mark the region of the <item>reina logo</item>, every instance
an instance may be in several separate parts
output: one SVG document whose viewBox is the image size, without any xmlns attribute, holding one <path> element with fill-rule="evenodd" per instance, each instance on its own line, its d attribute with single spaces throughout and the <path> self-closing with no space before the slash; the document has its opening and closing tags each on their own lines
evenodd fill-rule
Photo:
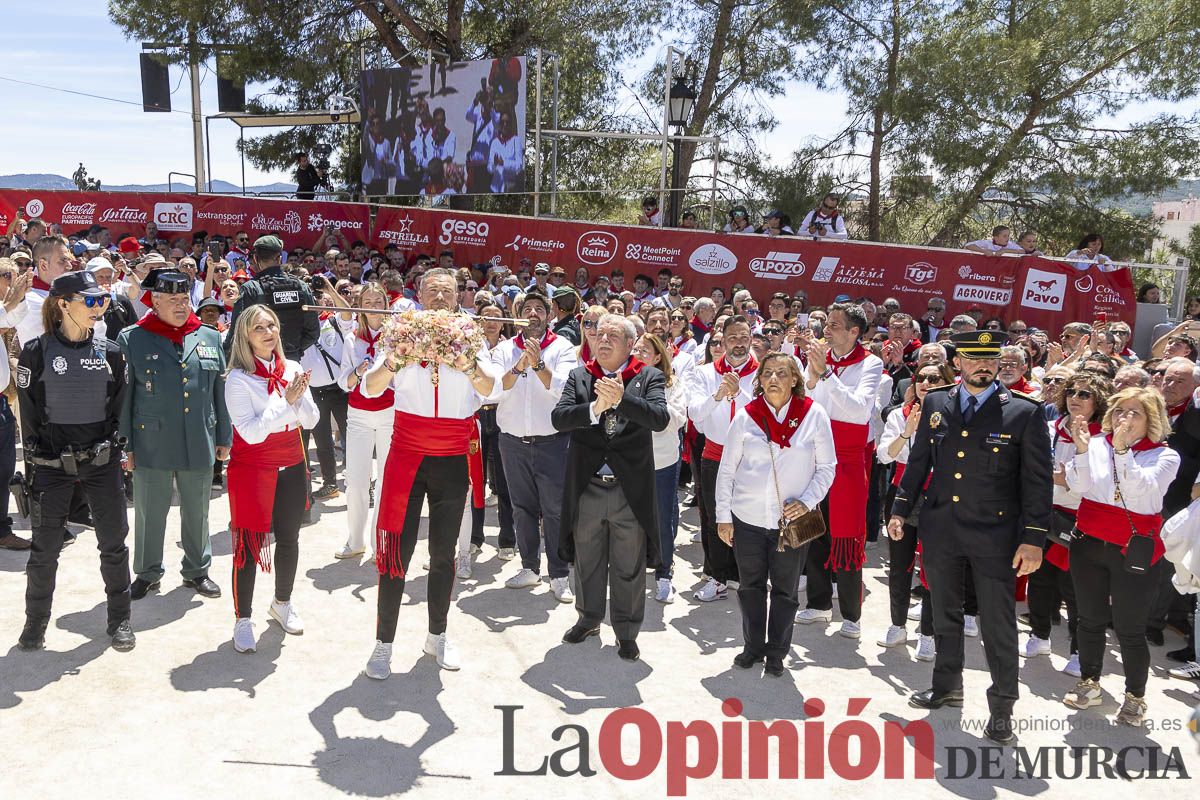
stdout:
<svg viewBox="0 0 1200 800">
<path fill-rule="evenodd" d="M 577 256 L 583 263 L 595 266 L 606 264 L 616 256 L 619 244 L 617 238 L 614 234 L 604 231 L 594 230 L 583 233 L 577 241 Z"/>
<path fill-rule="evenodd" d="M 726 274 L 735 270 L 737 266 L 737 256 L 730 250 L 723 245 L 710 243 L 698 247 L 689 258 L 689 264 L 692 269 L 703 274 L 712 275 Z"/>
<path fill-rule="evenodd" d="M 927 262 L 919 262 L 908 265 L 905 270 L 905 279 L 912 284 L 919 286 L 925 285 L 934 281 L 937 276 L 937 267 L 934 266 Z"/>
<path fill-rule="evenodd" d="M 1063 308 L 1067 279 L 1066 275 L 1031 268 L 1026 277 L 1021 297 L 1021 305 L 1027 307 L 1060 312 Z"/>
<path fill-rule="evenodd" d="M 156 203 L 153 212 L 153 218 L 160 231 L 188 232 L 192 230 L 193 206 L 188 203 Z"/>
<path fill-rule="evenodd" d="M 750 270 L 759 278 L 781 280 L 791 277 L 800 277 L 805 273 L 806 267 L 801 258 L 801 254 L 773 251 L 768 253 L 766 257 L 752 259 L 749 263 Z"/>
</svg>

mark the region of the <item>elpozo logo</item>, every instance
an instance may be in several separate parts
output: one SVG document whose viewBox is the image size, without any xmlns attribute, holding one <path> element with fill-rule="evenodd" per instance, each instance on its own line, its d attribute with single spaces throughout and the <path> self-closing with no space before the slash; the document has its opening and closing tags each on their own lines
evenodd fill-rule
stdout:
<svg viewBox="0 0 1200 800">
<path fill-rule="evenodd" d="M 712 275 L 726 274 L 735 270 L 737 266 L 737 257 L 731 250 L 720 244 L 710 243 L 699 246 L 690 256 L 688 262 L 692 269 L 703 274 Z"/>
<path fill-rule="evenodd" d="M 577 241 L 577 256 L 583 263 L 595 266 L 606 264 L 616 256 L 619 244 L 616 235 L 605 231 L 593 230 L 582 234 Z"/>
<path fill-rule="evenodd" d="M 192 230 L 193 213 L 193 206 L 189 203 L 156 203 L 153 212 L 153 218 L 160 231 L 188 232 Z"/>
<path fill-rule="evenodd" d="M 914 285 L 920 286 L 928 284 L 936 280 L 937 274 L 937 267 L 927 262 L 918 262 L 905 267 L 905 279 L 910 283 Z"/>
<path fill-rule="evenodd" d="M 752 259 L 749 263 L 749 268 L 758 277 L 767 279 L 782 280 L 792 277 L 800 277 L 805 273 L 806 267 L 801 258 L 802 254 L 776 251 L 771 251 L 764 257 Z"/>
<path fill-rule="evenodd" d="M 1031 268 L 1027 275 L 1022 292 L 1020 305 L 1031 308 L 1056 311 L 1062 311 L 1064 302 L 1067 279 L 1065 275 Z"/>
</svg>

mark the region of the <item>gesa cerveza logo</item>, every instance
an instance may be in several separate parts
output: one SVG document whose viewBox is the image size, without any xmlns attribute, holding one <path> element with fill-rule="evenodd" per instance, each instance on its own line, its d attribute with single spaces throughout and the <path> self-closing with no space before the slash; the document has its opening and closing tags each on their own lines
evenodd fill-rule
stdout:
<svg viewBox="0 0 1200 800">
<path fill-rule="evenodd" d="M 1028 273 L 1025 281 L 1020 304 L 1027 307 L 1048 310 L 1059 311 L 1063 308 L 1067 278 L 1065 275 L 1031 268 Z"/>
<path fill-rule="evenodd" d="M 775 251 L 770 251 L 766 257 L 752 259 L 749 263 L 750 270 L 758 277 L 768 279 L 777 279 L 781 280 L 791 277 L 798 277 L 804 274 L 806 267 L 801 258 L 801 254 Z"/>
<path fill-rule="evenodd" d="M 458 243 L 485 246 L 491 229 L 487 221 L 480 221 L 446 218 L 441 221 L 441 231 L 438 238 L 441 244 L 446 245 L 453 243 Z"/>
<path fill-rule="evenodd" d="M 615 257 L 618 250 L 618 241 L 615 235 L 606 231 L 592 230 L 582 234 L 577 241 L 577 258 L 586 264 L 598 266 L 608 263 Z"/>
<path fill-rule="evenodd" d="M 908 265 L 905 270 L 905 277 L 908 282 L 920 286 L 930 283 L 936 279 L 938 268 L 927 262 L 918 262 L 913 264 Z"/>
<path fill-rule="evenodd" d="M 187 232 L 192 230 L 193 206 L 188 203 L 156 203 L 153 212 L 153 218 L 160 231 L 168 231 Z"/>
<path fill-rule="evenodd" d="M 737 256 L 730 250 L 722 245 L 709 243 L 699 247 L 689 256 L 689 264 L 692 269 L 703 274 L 712 275 L 726 274 L 735 270 L 737 266 Z"/>
</svg>

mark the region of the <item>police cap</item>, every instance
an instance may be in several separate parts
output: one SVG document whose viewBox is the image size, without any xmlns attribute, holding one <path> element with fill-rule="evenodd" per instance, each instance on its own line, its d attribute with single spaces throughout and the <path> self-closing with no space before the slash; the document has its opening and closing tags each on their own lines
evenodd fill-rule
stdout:
<svg viewBox="0 0 1200 800">
<path fill-rule="evenodd" d="M 106 296 L 109 292 L 99 285 L 93 273 L 86 271 L 72 271 L 59 276 L 53 280 L 49 292 L 50 296 L 59 297 L 67 297 L 76 295 L 91 296 Z"/>
<path fill-rule="evenodd" d="M 151 269 L 146 278 L 141 284 L 141 288 L 157 293 L 173 294 L 190 293 L 190 281 L 187 275 L 173 267 Z"/>
<path fill-rule="evenodd" d="M 999 358 L 1001 346 L 1007 344 L 1008 338 L 1007 333 L 985 330 L 953 333 L 950 338 L 956 349 L 956 354 L 962 358 L 985 360 Z"/>
</svg>

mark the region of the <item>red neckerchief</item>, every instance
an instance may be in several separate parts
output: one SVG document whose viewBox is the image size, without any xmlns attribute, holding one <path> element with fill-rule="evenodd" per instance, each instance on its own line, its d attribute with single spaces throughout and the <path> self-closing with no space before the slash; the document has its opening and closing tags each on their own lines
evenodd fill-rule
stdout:
<svg viewBox="0 0 1200 800">
<path fill-rule="evenodd" d="M 1135 451 L 1143 451 L 1156 449 L 1166 447 L 1166 444 L 1162 442 L 1153 442 L 1144 437 L 1129 448 Z M 1110 433 L 1105 437 L 1110 446 L 1115 450 L 1115 446 L 1113 446 L 1113 435 Z"/>
<path fill-rule="evenodd" d="M 286 366 L 284 359 L 276 357 L 272 368 L 269 372 L 259 358 L 255 357 L 255 376 L 266 379 L 268 395 L 277 393 L 283 395 L 283 389 L 287 387 L 289 382 L 283 378 Z"/>
<path fill-rule="evenodd" d="M 388 291 L 387 294 L 389 307 L 404 296 L 403 292 L 393 291 Z"/>
<path fill-rule="evenodd" d="M 51 287 L 48 283 L 43 280 L 39 275 L 35 274 L 33 278 L 31 288 L 49 291 Z"/>
<path fill-rule="evenodd" d="M 680 353 L 681 345 L 673 342 L 671 345 L 672 351 L 672 358 L 676 357 Z"/>
<path fill-rule="evenodd" d="M 697 316 L 694 315 L 690 323 L 693 327 L 698 329 L 705 335 L 710 334 L 712 327 L 702 322 Z"/>
<path fill-rule="evenodd" d="M 585 339 L 580 349 L 579 358 L 585 363 L 592 360 L 589 344 L 585 337 Z"/>
<path fill-rule="evenodd" d="M 746 405 L 745 410 L 750 418 L 757 424 L 770 441 L 782 448 L 790 447 L 790 440 L 813 404 L 812 398 L 792 396 L 782 423 L 775 418 L 775 412 L 761 395 Z"/>
<path fill-rule="evenodd" d="M 911 355 L 920 349 L 922 345 L 921 341 L 917 338 L 913 338 L 904 346 L 902 358 L 906 359 Z"/>
<path fill-rule="evenodd" d="M 913 401 L 902 405 L 902 414 L 904 419 L 907 420 L 910 416 L 914 405 Z"/>
<path fill-rule="evenodd" d="M 1173 419 L 1181 414 L 1186 410 L 1190 400 L 1186 398 L 1184 401 L 1168 408 L 1168 415 Z"/>
<path fill-rule="evenodd" d="M 184 337 L 201 327 L 201 321 L 193 312 L 189 312 L 189 318 L 179 327 L 169 325 L 158 316 L 152 309 L 135 324 L 149 332 L 166 338 L 177 345 L 182 345 Z"/>
<path fill-rule="evenodd" d="M 226 313 L 232 313 L 233 309 L 233 306 L 226 303 L 227 304 L 223 304 Z"/>
<path fill-rule="evenodd" d="M 1120 356 L 1134 358 L 1135 354 L 1127 345 L 1119 354 Z"/>
<path fill-rule="evenodd" d="M 636 358 L 631 357 L 628 364 L 625 369 L 620 375 L 623 382 L 626 382 L 638 374 L 645 365 Z M 588 372 L 597 378 L 601 378 L 606 377 L 607 373 L 594 359 L 586 362 L 585 366 Z"/>
<path fill-rule="evenodd" d="M 1067 418 L 1059 418 L 1056 422 L 1056 441 L 1073 442 L 1073 439 L 1066 426 Z M 1099 435 L 1101 431 L 1101 425 L 1097 422 L 1092 422 L 1088 424 L 1089 434 L 1093 436 Z"/>
<path fill-rule="evenodd" d="M 328 311 L 319 312 L 319 321 L 323 322 L 329 319 L 335 312 Z"/>
<path fill-rule="evenodd" d="M 856 342 L 855 347 L 844 357 L 840 359 L 835 358 L 831 348 L 827 361 L 827 366 L 832 369 L 834 374 L 839 376 L 842 369 L 864 361 L 868 355 L 868 351 L 862 346 L 860 342 Z"/>
<path fill-rule="evenodd" d="M 378 332 L 372 334 L 368 326 L 363 326 L 358 329 L 356 336 L 361 340 L 365 342 L 367 346 L 366 351 L 366 356 L 374 358 L 376 344 L 382 331 L 382 326 Z"/>
<path fill-rule="evenodd" d="M 739 378 L 743 378 L 757 370 L 759 365 L 752 352 L 744 365 L 736 370 L 736 373 Z M 718 360 L 712 363 L 718 375 L 723 375 L 734 370 L 727 362 L 727 357 L 723 356 Z"/>
<path fill-rule="evenodd" d="M 1008 388 L 1011 390 L 1027 394 L 1032 394 L 1037 388 L 1030 384 L 1023 375 L 1018 381 Z"/>
<path fill-rule="evenodd" d="M 539 348 L 543 351 L 553 342 L 558 338 L 548 327 L 540 341 Z M 514 337 L 514 342 L 518 352 L 525 350 L 525 341 L 522 333 Z"/>
</svg>

